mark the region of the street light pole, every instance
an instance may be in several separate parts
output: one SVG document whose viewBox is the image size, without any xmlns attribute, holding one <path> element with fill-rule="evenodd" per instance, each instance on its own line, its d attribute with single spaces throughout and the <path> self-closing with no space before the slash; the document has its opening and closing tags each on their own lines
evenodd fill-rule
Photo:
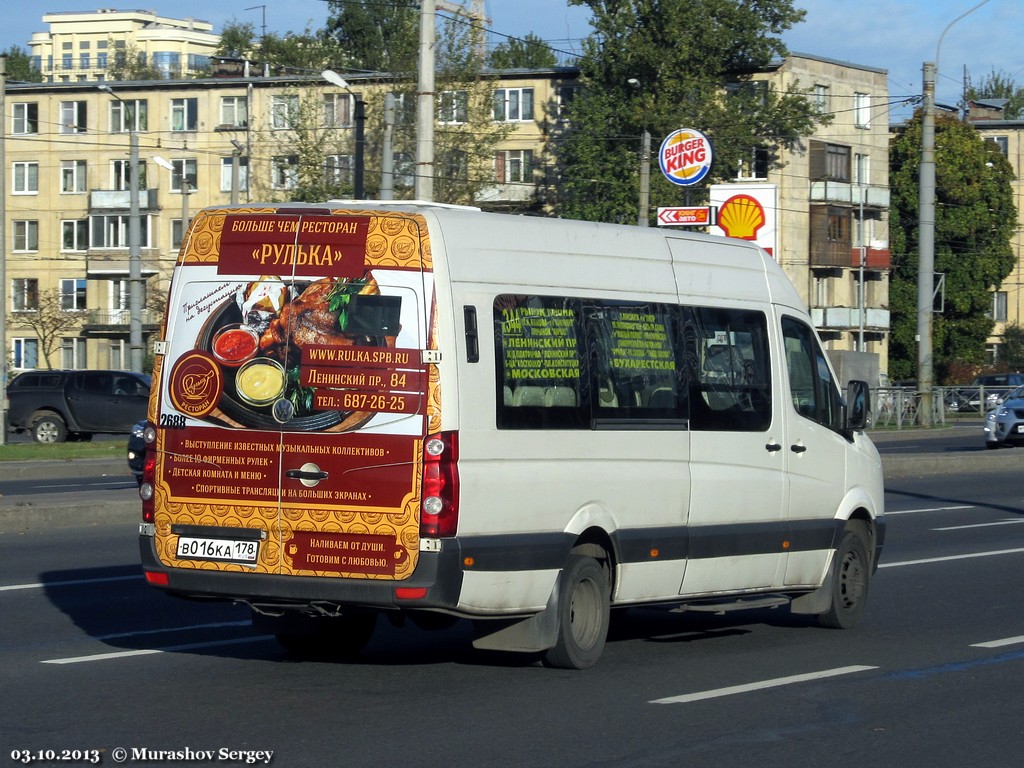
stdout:
<svg viewBox="0 0 1024 768">
<path fill-rule="evenodd" d="M 919 261 L 917 290 L 917 325 L 918 347 L 917 361 L 918 381 L 917 386 L 922 398 L 917 421 L 923 426 L 929 426 L 932 422 L 933 396 L 933 330 L 935 230 L 935 92 L 940 50 L 945 35 L 954 24 L 990 1 L 983 0 L 948 24 L 941 34 L 937 43 L 935 61 L 923 63 L 923 88 L 921 154 L 919 173 Z"/>
<path fill-rule="evenodd" d="M 141 373 L 143 369 L 142 308 L 141 230 L 139 188 L 139 152 L 138 137 L 134 124 L 136 116 L 133 112 L 129 113 L 128 104 L 115 93 L 109 85 L 102 84 L 97 87 L 101 90 L 108 93 L 122 104 L 129 121 L 129 216 L 128 235 L 129 257 L 129 307 L 130 323 L 129 346 L 129 366 L 132 371 Z"/>
<path fill-rule="evenodd" d="M 355 166 L 353 176 L 354 189 L 353 194 L 354 199 L 361 199 L 365 198 L 364 180 L 365 158 L 365 102 L 360 94 L 353 92 L 346 80 L 337 73 L 331 70 L 324 70 L 320 73 L 322 78 L 330 83 L 347 91 L 354 101 L 355 145 Z"/>
</svg>

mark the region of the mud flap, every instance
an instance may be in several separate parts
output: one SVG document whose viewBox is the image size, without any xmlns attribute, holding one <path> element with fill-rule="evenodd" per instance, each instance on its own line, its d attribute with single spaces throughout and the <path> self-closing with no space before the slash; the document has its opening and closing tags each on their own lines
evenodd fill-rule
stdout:
<svg viewBox="0 0 1024 768">
<path fill-rule="evenodd" d="M 546 651 L 555 645 L 558 635 L 558 617 L 559 613 L 557 604 L 560 581 L 562 577 L 561 572 L 556 580 L 545 609 L 525 619 L 503 620 L 483 620 L 475 621 L 473 646 L 478 649 L 485 650 L 534 653 Z"/>
<path fill-rule="evenodd" d="M 834 549 L 831 554 L 824 581 L 821 587 L 812 592 L 794 599 L 790 602 L 790 611 L 794 614 L 817 615 L 825 613 L 830 610 L 835 572 L 834 564 L 835 556 Z"/>
</svg>

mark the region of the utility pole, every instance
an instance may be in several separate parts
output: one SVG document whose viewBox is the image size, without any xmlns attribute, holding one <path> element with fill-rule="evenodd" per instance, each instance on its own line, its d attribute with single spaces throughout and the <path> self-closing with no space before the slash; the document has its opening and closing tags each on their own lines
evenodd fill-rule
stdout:
<svg viewBox="0 0 1024 768">
<path fill-rule="evenodd" d="M 435 92 L 434 54 L 436 14 L 435 0 L 422 0 L 420 14 L 420 41 L 418 67 L 417 106 L 417 130 L 416 161 L 414 185 L 414 197 L 418 200 L 433 201 L 434 173 L 434 114 Z"/>
<path fill-rule="evenodd" d="M 917 292 L 917 328 L 918 344 L 917 367 L 917 387 L 922 397 L 917 421 L 923 426 L 931 426 L 933 411 L 933 333 L 935 226 L 935 93 L 938 64 L 942 42 L 949 29 L 957 22 L 986 4 L 990 0 L 983 0 L 948 24 L 939 37 L 934 62 L 923 62 L 923 88 L 921 158 L 919 172 L 919 260 Z"/>
<path fill-rule="evenodd" d="M 394 160 L 393 141 L 396 101 L 394 94 L 387 93 L 384 100 L 384 124 L 382 145 L 382 159 L 381 166 L 382 170 L 379 199 L 384 200 L 393 200 Z"/>
</svg>

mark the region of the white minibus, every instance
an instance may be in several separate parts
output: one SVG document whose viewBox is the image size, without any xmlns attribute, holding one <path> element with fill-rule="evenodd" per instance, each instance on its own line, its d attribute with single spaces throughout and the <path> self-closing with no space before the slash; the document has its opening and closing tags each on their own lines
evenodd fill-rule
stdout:
<svg viewBox="0 0 1024 768">
<path fill-rule="evenodd" d="M 499 214 L 425 203 L 334 202 L 319 204 L 254 204 L 203 210 L 195 216 L 177 262 L 155 358 L 142 495 L 141 555 L 147 581 L 175 595 L 238 601 L 251 607 L 255 626 L 295 652 L 354 653 L 367 644 L 380 615 L 430 628 L 471 619 L 477 647 L 537 654 L 549 666 L 581 669 L 595 664 L 604 648 L 611 609 L 650 605 L 712 610 L 784 604 L 831 627 L 852 627 L 861 615 L 884 540 L 882 471 L 878 453 L 864 431 L 870 409 L 868 385 L 855 380 L 843 394 L 795 287 L 768 253 L 745 241 L 664 230 Z"/>
</svg>

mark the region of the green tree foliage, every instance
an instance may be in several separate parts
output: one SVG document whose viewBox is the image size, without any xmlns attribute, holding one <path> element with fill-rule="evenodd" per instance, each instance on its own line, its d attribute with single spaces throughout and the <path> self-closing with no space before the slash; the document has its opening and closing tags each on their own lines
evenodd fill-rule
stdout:
<svg viewBox="0 0 1024 768">
<path fill-rule="evenodd" d="M 288 32 L 283 35 L 269 33 L 258 38 L 252 24 L 233 21 L 224 26 L 217 52 L 219 56 L 248 59 L 268 66 L 273 74 L 287 74 L 291 72 L 318 72 L 332 65 L 341 55 L 337 43 L 324 31 L 316 32 L 307 28 L 303 34 Z"/>
<path fill-rule="evenodd" d="M 22 82 L 42 82 L 43 78 L 41 72 L 33 67 L 29 53 L 16 44 L 3 53 L 7 56 L 6 69 L 6 77 L 9 82 L 17 81 Z"/>
<path fill-rule="evenodd" d="M 978 86 L 972 86 L 967 89 L 965 96 L 968 101 L 980 99 L 1004 99 L 1008 101 L 1003 115 L 1006 120 L 1019 120 L 1024 112 L 1024 88 L 1018 87 L 1011 77 L 1000 71 L 993 70 L 990 74 L 985 77 Z"/>
<path fill-rule="evenodd" d="M 740 159 L 748 159 L 755 148 L 767 150 L 774 164 L 780 148 L 791 147 L 821 119 L 804 94 L 793 88 L 781 93 L 753 83 L 752 73 L 786 53 L 779 35 L 804 17 L 788 0 L 752 0 L 740 3 L 717 0 L 570 0 L 571 5 L 584 5 L 591 9 L 593 32 L 585 41 L 580 65 L 583 87 L 568 112 L 572 128 L 556 147 L 560 176 L 556 181 L 559 214 L 572 218 L 635 222 L 639 186 L 638 157 L 641 133 L 646 129 L 652 134 L 654 154 L 662 138 L 678 128 L 691 127 L 706 133 L 713 142 L 716 159 L 709 180 L 734 178 Z M 683 193 L 656 172 L 650 176 L 651 207 L 683 203 Z M 630 78 L 637 80 L 639 87 L 629 85 Z M 707 194 L 698 189 L 695 198 Z"/>
<path fill-rule="evenodd" d="M 999 348 L 999 361 L 1008 371 L 1024 371 L 1024 329 L 1017 323 L 1005 326 L 1002 342 Z"/>
<path fill-rule="evenodd" d="M 386 72 L 409 77 L 416 71 L 419 45 L 419 9 L 414 3 L 394 2 L 366 2 L 362 0 L 330 0 L 328 4 L 329 12 L 325 34 L 337 42 L 347 58 L 343 63 L 346 67 L 368 71 Z"/>
<path fill-rule="evenodd" d="M 1016 260 L 1009 244 L 1018 220 L 1011 189 L 1013 170 L 994 144 L 985 142 L 974 128 L 950 116 L 936 118 L 935 158 L 936 178 L 935 272 L 945 275 L 944 302 L 933 321 L 933 353 L 937 382 L 948 383 L 949 368 L 956 362 L 979 364 L 984 361 L 986 340 L 993 330 L 991 293 L 1012 270 Z M 890 285 L 891 330 L 889 374 L 894 379 L 913 378 L 916 366 L 919 188 L 922 119 L 919 113 L 892 142 L 890 153 L 890 243 L 892 258 Z"/>
<path fill-rule="evenodd" d="M 489 59 L 490 66 L 495 69 L 542 69 L 557 66 L 557 56 L 544 40 L 531 33 L 522 38 L 511 37 L 498 45 L 492 50 Z"/>
</svg>

